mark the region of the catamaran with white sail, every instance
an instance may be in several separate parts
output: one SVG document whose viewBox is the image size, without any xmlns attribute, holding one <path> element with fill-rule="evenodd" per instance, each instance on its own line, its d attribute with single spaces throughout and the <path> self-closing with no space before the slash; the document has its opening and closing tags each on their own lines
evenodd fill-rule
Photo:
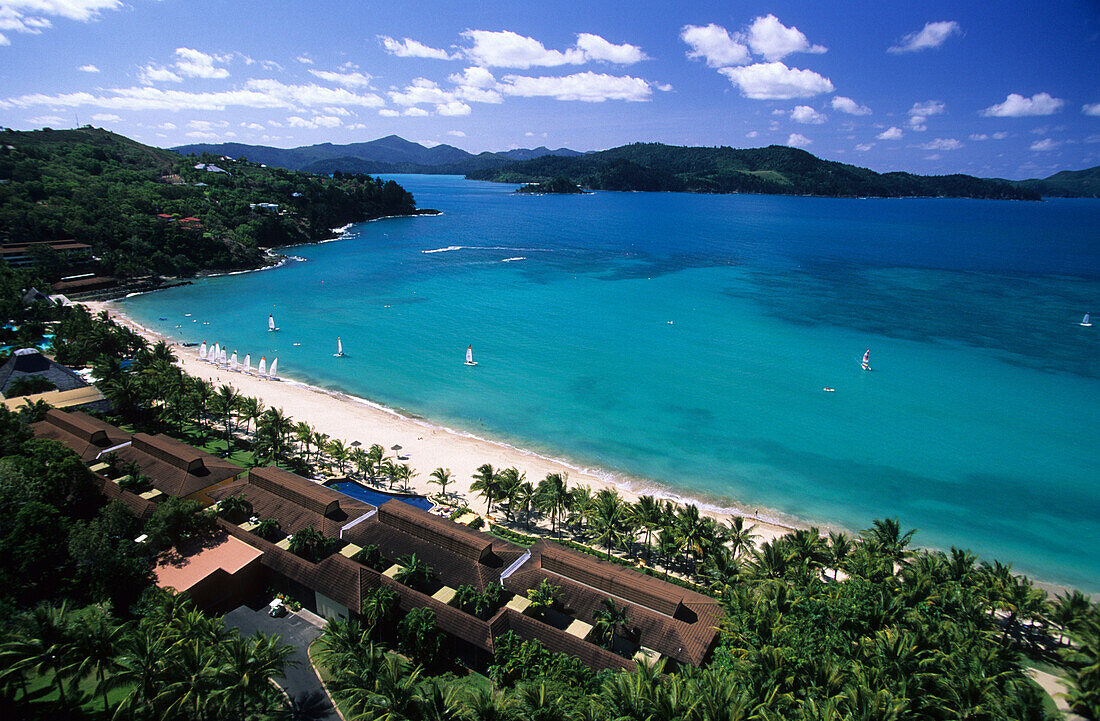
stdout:
<svg viewBox="0 0 1100 721">
<path fill-rule="evenodd" d="M 242 372 L 249 375 L 252 371 L 251 364 L 251 356 L 249 352 L 245 357 Z"/>
<path fill-rule="evenodd" d="M 1083 318 L 1080 324 L 1083 327 L 1092 327 L 1092 324 L 1089 313 L 1086 313 Z"/>
<path fill-rule="evenodd" d="M 268 374 L 269 378 L 277 380 L 278 379 L 277 372 L 277 368 L 278 358 L 276 357 L 272 362 L 269 369 Z"/>
<path fill-rule="evenodd" d="M 339 336 L 337 339 L 337 351 L 334 355 L 334 357 L 342 357 L 345 355 L 343 351 L 341 338 Z"/>
<path fill-rule="evenodd" d="M 861 363 L 861 370 L 868 371 L 872 370 L 870 364 L 870 352 L 868 348 L 864 353 Z"/>
<path fill-rule="evenodd" d="M 198 352 L 200 360 L 206 360 L 207 350 L 207 345 L 205 340 L 200 345 Z"/>
<path fill-rule="evenodd" d="M 273 316 L 273 314 L 269 314 L 268 329 L 269 332 L 277 331 L 280 329 L 276 325 Z"/>
<path fill-rule="evenodd" d="M 472 349 L 472 345 L 467 347 L 465 365 L 472 366 L 478 365 L 473 359 Z"/>
<path fill-rule="evenodd" d="M 235 349 L 229 360 L 229 369 L 235 372 L 239 370 L 238 359 L 238 355 Z"/>
<path fill-rule="evenodd" d="M 267 375 L 266 368 L 266 357 L 261 357 L 258 366 L 257 370 L 257 374 L 262 377 Z"/>
</svg>

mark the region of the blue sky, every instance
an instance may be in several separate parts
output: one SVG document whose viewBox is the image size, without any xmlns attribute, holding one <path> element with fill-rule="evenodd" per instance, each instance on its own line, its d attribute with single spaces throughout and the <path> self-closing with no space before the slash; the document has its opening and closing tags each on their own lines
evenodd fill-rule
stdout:
<svg viewBox="0 0 1100 721">
<path fill-rule="evenodd" d="M 346 0 L 298 3 L 221 0 L 0 0 L 0 124 L 18 129 L 91 123 L 157 146 L 229 141 L 289 147 L 322 142 L 348 143 L 394 134 L 426 144 L 448 143 L 473 152 L 543 145 L 593 151 L 636 141 L 743 147 L 796 145 L 824 158 L 885 170 L 1029 178 L 1100 164 L 1100 7 L 1096 0 L 1037 2 L 623 2 L 357 2 Z"/>
</svg>

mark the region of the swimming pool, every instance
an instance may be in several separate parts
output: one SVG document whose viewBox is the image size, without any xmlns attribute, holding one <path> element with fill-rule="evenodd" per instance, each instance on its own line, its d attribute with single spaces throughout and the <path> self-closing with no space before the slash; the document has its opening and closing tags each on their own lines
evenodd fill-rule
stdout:
<svg viewBox="0 0 1100 721">
<path fill-rule="evenodd" d="M 424 496 L 391 494 L 367 488 L 352 481 L 340 481 L 327 484 L 330 488 L 377 507 L 389 500 L 396 499 L 423 510 L 430 510 L 435 504 Z"/>
</svg>

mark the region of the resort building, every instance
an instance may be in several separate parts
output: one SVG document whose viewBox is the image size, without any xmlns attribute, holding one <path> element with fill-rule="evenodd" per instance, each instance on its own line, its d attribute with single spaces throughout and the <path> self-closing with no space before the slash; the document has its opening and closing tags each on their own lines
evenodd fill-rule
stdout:
<svg viewBox="0 0 1100 721">
<path fill-rule="evenodd" d="M 286 592 L 314 612 L 329 618 L 354 618 L 374 589 L 387 588 L 396 594 L 401 612 L 429 607 L 449 641 L 449 652 L 477 664 L 489 664 L 497 641 L 510 631 L 525 640 L 536 640 L 552 651 L 574 655 L 593 668 L 629 669 L 638 661 L 665 658 L 672 664 L 701 665 L 716 643 L 723 610 L 716 599 L 543 539 L 529 548 L 457 524 L 395 498 L 375 507 L 326 486 L 277 468 L 243 469 L 167 437 L 125 433 L 85 415 L 52 411 L 32 429 L 39 437 L 57 439 L 93 463 L 105 495 L 121 500 L 137 515 L 146 517 L 165 494 L 193 498 L 212 504 L 236 496 L 249 502 L 252 516 L 238 523 L 218 518 L 219 537 L 201 548 L 178 550 L 162 558 L 155 571 L 159 584 L 188 594 L 204 607 L 221 611 L 271 586 Z M 105 476 L 104 447 L 108 444 L 119 459 L 136 462 L 153 482 L 156 490 L 135 496 Z M 477 615 L 458 606 L 463 585 L 480 592 L 498 584 L 503 588 L 499 605 Z M 331 541 L 313 560 L 292 553 L 292 537 L 310 527 Z M 626 622 L 599 638 L 597 612 L 611 602 L 625 611 Z M 417 581 L 401 582 L 403 567 L 412 555 L 429 570 Z M 554 589 L 552 603 L 531 604 L 530 592 L 547 584 Z"/>
<path fill-rule="evenodd" d="M 67 238 L 67 240 L 11 242 L 0 245 L 0 259 L 4 260 L 10 267 L 25 267 L 37 264 L 36 253 L 42 250 L 50 250 L 54 251 L 68 262 L 77 265 L 92 261 L 91 245 Z"/>
<path fill-rule="evenodd" d="M 74 371 L 45 356 L 36 348 L 22 348 L 14 351 L 11 357 L 0 368 L 0 393 L 6 396 L 12 385 L 21 379 L 37 377 L 49 382 L 58 390 L 64 391 L 85 388 L 89 385 Z"/>
</svg>

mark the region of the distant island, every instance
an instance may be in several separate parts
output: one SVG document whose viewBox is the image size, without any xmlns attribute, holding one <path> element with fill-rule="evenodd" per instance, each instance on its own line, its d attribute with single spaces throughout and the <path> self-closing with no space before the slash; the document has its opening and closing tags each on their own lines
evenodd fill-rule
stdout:
<svg viewBox="0 0 1100 721">
<path fill-rule="evenodd" d="M 582 187 L 604 190 L 638 190 L 716 193 L 758 193 L 852 197 L 952 197 L 1037 200 L 1041 197 L 1100 197 L 1100 167 L 1076 171 L 1063 171 L 1044 179 L 1013 180 L 976 178 L 968 175 L 922 176 L 904 172 L 879 173 L 862 167 L 820 159 L 805 151 L 784 146 L 749 149 L 669 146 L 657 143 L 637 143 L 598 152 L 583 153 L 566 148 L 551 149 L 544 147 L 473 154 L 447 144 L 428 147 L 391 135 L 373 141 L 340 145 L 326 143 L 287 149 L 236 143 L 183 145 L 172 149 L 180 153 L 224 155 L 291 169 L 317 173 L 389 174 L 403 173 L 463 175 L 471 179 L 521 183 L 539 183 L 561 176 Z"/>
<path fill-rule="evenodd" d="M 532 194 L 583 194 L 587 192 L 575 183 L 564 177 L 560 176 L 543 182 L 526 184 L 517 189 L 515 193 Z"/>
<path fill-rule="evenodd" d="M 803 150 L 782 146 L 748 149 L 670 146 L 656 143 L 638 143 L 576 157 L 547 156 L 468 173 L 470 179 L 517 183 L 537 183 L 552 178 L 566 178 L 576 184 L 597 190 L 690 192 L 699 193 L 750 193 L 847 197 L 950 197 L 1025 200 L 1040 200 L 1039 191 L 1000 180 L 976 178 L 968 175 L 922 176 L 904 172 L 880 173 L 861 167 L 820 159 Z"/>
<path fill-rule="evenodd" d="M 52 257 L 39 259 L 50 283 L 65 275 L 91 272 L 116 279 L 156 276 L 188 277 L 203 272 L 257 268 L 271 262 L 264 249 L 279 246 L 315 242 L 336 236 L 332 229 L 375 218 L 434 212 L 418 210 L 412 195 L 397 183 L 362 174 L 319 175 L 271 167 L 241 158 L 209 154 L 186 157 L 100 129 L 84 127 L 73 130 L 3 131 L 0 135 L 0 243 L 23 243 L 70 238 L 89 246 L 94 263 L 75 267 L 68 257 L 39 248 Z"/>
</svg>

